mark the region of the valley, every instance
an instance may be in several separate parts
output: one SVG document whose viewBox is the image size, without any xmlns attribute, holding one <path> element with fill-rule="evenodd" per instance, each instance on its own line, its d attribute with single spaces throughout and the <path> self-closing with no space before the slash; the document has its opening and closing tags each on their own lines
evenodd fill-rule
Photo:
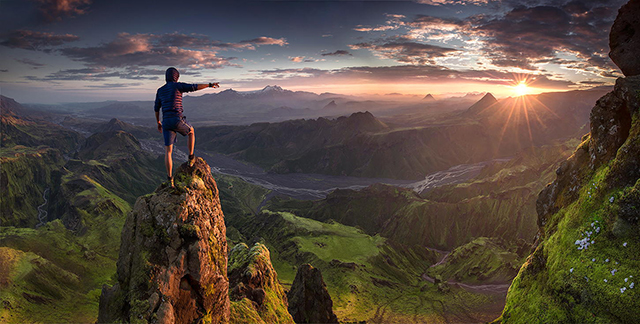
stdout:
<svg viewBox="0 0 640 324">
<path fill-rule="evenodd" d="M 298 268 L 306 262 L 321 270 L 339 320 L 345 322 L 398 323 L 409 322 L 487 322 L 500 316 L 507 289 L 531 250 L 538 232 L 535 202 L 539 191 L 553 178 L 558 164 L 570 155 L 580 140 L 570 137 L 580 133 L 587 103 L 572 107 L 576 124 L 553 133 L 551 124 L 531 131 L 536 140 L 523 138 L 515 129 L 525 125 L 522 119 L 511 125 L 511 117 L 501 111 L 513 103 L 509 99 L 497 106 L 486 97 L 470 108 L 423 112 L 412 106 L 380 119 L 367 111 L 333 119 L 323 118 L 247 125 L 195 127 L 198 137 L 197 152 L 211 167 L 219 190 L 229 246 L 262 244 L 269 249 L 271 262 L 286 292 L 291 287 Z M 21 108 L 3 121 L 6 128 L 19 130 L 3 148 L 3 171 L 14 165 L 30 171 L 2 173 L 7 184 L 2 203 L 4 210 L 12 210 L 12 218 L 3 218 L 0 239 L 2 265 L 11 269 L 3 280 L 14 285 L 0 295 L 7 308 L 0 315 L 10 323 L 28 320 L 47 312 L 49 321 L 84 320 L 96 315 L 98 295 L 103 284 L 113 285 L 121 228 L 136 199 L 153 191 L 164 180 L 159 133 L 152 129 L 116 119 L 100 119 L 82 114 L 72 116 L 51 112 L 47 119 L 55 121 L 53 134 L 74 140 L 68 144 L 54 144 L 48 135 L 36 135 L 42 121 L 23 112 L 31 108 Z M 180 145 L 173 154 L 177 164 L 187 159 Z M 85 306 L 77 310 L 64 304 L 73 299 L 83 300 Z M 55 288 L 35 288 L 34 280 L 50 282 Z M 52 277 L 46 269 L 50 265 L 67 277 Z M 495 114 L 486 114 L 489 106 L 497 109 Z M 555 116 L 540 117 L 552 123 Z M 24 176 L 43 181 L 24 181 Z M 126 106 L 115 111 L 133 111 Z M 31 264 L 26 268 L 18 268 L 18 264 Z"/>
</svg>

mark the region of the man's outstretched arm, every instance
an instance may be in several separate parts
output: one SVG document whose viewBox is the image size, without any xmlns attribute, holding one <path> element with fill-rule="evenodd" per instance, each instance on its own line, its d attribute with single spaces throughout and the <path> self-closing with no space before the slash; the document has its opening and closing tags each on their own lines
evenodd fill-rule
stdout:
<svg viewBox="0 0 640 324">
<path fill-rule="evenodd" d="M 219 88 L 219 83 L 217 82 L 213 83 L 205 84 L 196 84 L 196 90 L 200 90 L 211 87 L 214 88 Z"/>
</svg>

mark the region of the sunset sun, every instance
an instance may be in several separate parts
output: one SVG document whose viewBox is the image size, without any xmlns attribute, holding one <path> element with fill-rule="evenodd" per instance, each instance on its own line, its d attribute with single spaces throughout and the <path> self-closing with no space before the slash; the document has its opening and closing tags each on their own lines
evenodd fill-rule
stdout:
<svg viewBox="0 0 640 324">
<path fill-rule="evenodd" d="M 518 95 L 516 96 L 522 96 L 528 94 L 529 94 L 530 89 L 525 82 L 526 81 L 520 81 L 518 84 L 513 87 L 513 91 Z"/>
</svg>

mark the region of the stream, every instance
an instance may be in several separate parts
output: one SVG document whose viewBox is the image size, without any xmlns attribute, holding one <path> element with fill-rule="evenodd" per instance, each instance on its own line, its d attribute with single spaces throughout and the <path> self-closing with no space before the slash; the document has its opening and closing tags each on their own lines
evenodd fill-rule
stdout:
<svg viewBox="0 0 640 324">
<path fill-rule="evenodd" d="M 44 203 L 40 205 L 37 207 L 38 213 L 38 218 L 39 222 L 36 226 L 36 229 L 37 228 L 45 224 L 47 219 L 48 213 L 44 208 L 48 203 L 48 197 L 50 190 L 48 186 L 43 193 L 43 195 Z"/>
<path fill-rule="evenodd" d="M 448 280 L 447 283 L 452 286 L 457 286 L 463 288 L 468 291 L 473 292 L 479 293 L 502 294 L 506 294 L 511 283 L 493 284 L 479 284 L 477 285 L 467 284 L 452 280 Z M 430 266 L 430 268 L 443 264 L 446 260 L 452 251 L 445 251 L 439 250 L 432 248 L 427 249 L 440 253 L 442 257 L 438 262 Z M 426 273 L 422 274 L 422 279 L 432 283 L 436 282 L 434 278 L 429 276 Z"/>
</svg>

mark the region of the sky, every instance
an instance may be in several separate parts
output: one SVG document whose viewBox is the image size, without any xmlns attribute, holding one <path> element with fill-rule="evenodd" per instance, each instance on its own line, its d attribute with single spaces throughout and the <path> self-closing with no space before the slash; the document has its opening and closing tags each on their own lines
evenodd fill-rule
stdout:
<svg viewBox="0 0 640 324">
<path fill-rule="evenodd" d="M 182 82 L 197 83 L 220 82 L 221 89 L 204 91 L 214 92 L 230 89 L 245 91 L 260 89 L 268 85 L 278 85 L 289 90 L 361 95 L 399 93 L 407 95 L 423 96 L 429 93 L 442 97 L 463 95 L 467 93 L 491 92 L 499 97 L 517 95 L 516 89 L 530 93 L 573 90 L 612 85 L 622 74 L 609 58 L 608 35 L 618 10 L 627 0 L 435 0 L 389 1 L 310 0 L 276 1 L 57 0 L 0 0 L 0 94 L 24 103 L 55 103 L 112 100 L 152 100 L 158 87 L 164 83 L 164 71 L 171 66 L 179 68 Z"/>
</svg>

